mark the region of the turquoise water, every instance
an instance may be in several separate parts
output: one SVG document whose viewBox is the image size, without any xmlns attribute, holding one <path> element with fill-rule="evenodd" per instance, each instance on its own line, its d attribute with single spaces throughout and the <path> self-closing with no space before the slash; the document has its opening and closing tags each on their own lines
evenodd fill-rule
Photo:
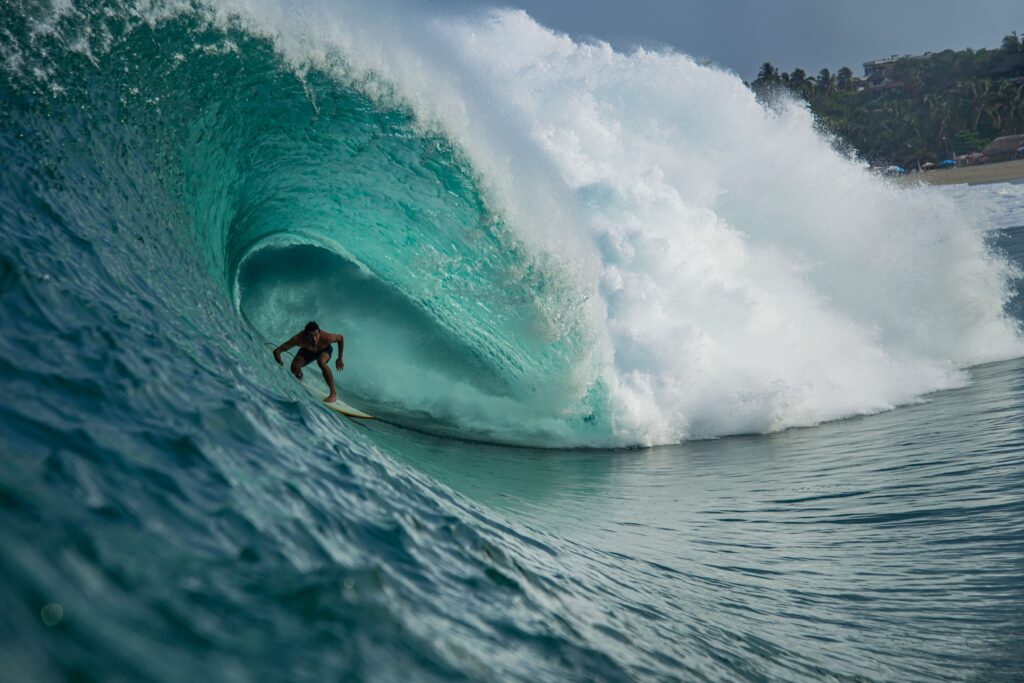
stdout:
<svg viewBox="0 0 1024 683">
<path fill-rule="evenodd" d="M 763 112 L 734 78 L 670 55 L 622 55 L 555 36 L 516 13 L 421 24 L 413 8 L 384 22 L 368 7 L 262 3 L 13 3 L 1 7 L 0 152 L 0 316 L 0 445 L 0 667 L 7 681 L 604 680 L 1011 681 L 1023 678 L 1024 508 L 1021 428 L 1024 406 L 1017 268 L 1024 258 L 1015 186 L 939 192 L 893 188 L 868 177 L 817 137 L 804 111 Z M 273 362 L 269 349 L 311 318 L 347 336 L 343 396 L 385 420 L 358 424 L 326 411 Z M 729 115 L 746 121 L 750 156 L 803 146 L 832 175 L 782 167 L 759 176 L 726 152 L 736 136 Z M 436 42 L 398 42 L 406 21 Z M 672 163 L 689 153 L 702 161 L 698 173 Z M 320 22 L 300 32 L 295 15 Z"/>
</svg>

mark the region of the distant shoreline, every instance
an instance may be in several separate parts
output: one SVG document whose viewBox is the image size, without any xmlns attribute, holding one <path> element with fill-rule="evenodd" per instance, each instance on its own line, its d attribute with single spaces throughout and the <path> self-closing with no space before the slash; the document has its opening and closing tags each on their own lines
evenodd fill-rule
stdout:
<svg viewBox="0 0 1024 683">
<path fill-rule="evenodd" d="M 966 184 L 973 185 L 1005 182 L 1024 179 L 1024 158 L 1019 160 L 948 169 L 941 169 L 915 173 L 906 177 L 907 180 L 918 181 L 932 185 Z"/>
</svg>

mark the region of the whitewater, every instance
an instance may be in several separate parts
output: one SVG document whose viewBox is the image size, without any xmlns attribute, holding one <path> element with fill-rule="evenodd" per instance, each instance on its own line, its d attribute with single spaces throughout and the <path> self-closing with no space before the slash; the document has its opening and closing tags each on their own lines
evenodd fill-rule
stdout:
<svg viewBox="0 0 1024 683">
<path fill-rule="evenodd" d="M 930 391 L 960 385 L 962 366 L 1020 355 L 1020 337 L 1002 312 L 1010 270 L 987 251 L 979 222 L 936 194 L 910 198 L 865 175 L 860 163 L 837 154 L 799 106 L 766 112 L 734 76 L 699 66 L 685 56 L 640 51 L 622 56 L 603 44 L 580 44 L 540 27 L 522 12 L 493 13 L 473 21 L 380 18 L 361 13 L 358 23 L 336 19 L 326 8 L 304 5 L 298 16 L 257 8 L 257 30 L 302 37 L 276 44 L 294 65 L 321 64 L 336 50 L 347 68 L 341 79 L 381 77 L 426 126 L 435 126 L 467 156 L 489 209 L 502 218 L 502 229 L 559 282 L 538 297 L 535 283 L 508 282 L 513 289 L 532 289 L 536 298 L 512 340 L 564 343 L 556 358 L 528 374 L 499 361 L 498 373 L 513 377 L 525 411 L 480 396 L 479 387 L 442 390 L 450 404 L 430 406 L 465 431 L 482 430 L 499 440 L 547 445 L 647 445 L 729 434 L 763 432 L 891 408 Z M 404 348 L 392 366 L 413 366 L 400 377 L 378 376 L 367 382 L 405 413 L 425 405 L 429 397 L 404 398 L 407 388 L 438 384 Z M 480 336 L 480 321 L 457 300 L 480 293 L 456 290 L 453 297 L 429 303 L 439 321 L 462 338 Z M 537 357 L 538 350 L 508 347 L 491 351 L 522 366 Z M 431 284 L 409 284 L 405 274 L 390 281 L 414 297 Z M 359 225 L 368 221 L 340 213 L 331 222 Z M 603 429 L 581 429 L 572 421 L 595 418 Z M 391 326 L 367 335 L 386 340 L 398 337 Z M 568 417 L 569 428 L 551 427 L 551 414 Z M 466 250 L 433 258 L 466 261 Z M 453 265 L 428 263 L 432 277 Z M 488 288 L 505 285 L 488 273 Z M 555 396 L 554 403 L 531 396 Z"/>
<path fill-rule="evenodd" d="M 0 666 L 14 680 L 1017 680 L 1021 674 L 1022 523 L 1020 269 L 1024 256 L 1022 185 L 933 189 L 874 177 L 796 102 L 758 103 L 738 77 L 669 50 L 622 50 L 552 32 L 518 10 L 446 14 L 403 2 L 21 0 L 0 7 L 0 285 L 2 395 Z M 344 399 L 383 418 L 379 424 L 356 424 L 325 411 L 275 363 L 269 351 L 311 319 L 346 336 L 345 371 L 336 375 Z"/>
</svg>

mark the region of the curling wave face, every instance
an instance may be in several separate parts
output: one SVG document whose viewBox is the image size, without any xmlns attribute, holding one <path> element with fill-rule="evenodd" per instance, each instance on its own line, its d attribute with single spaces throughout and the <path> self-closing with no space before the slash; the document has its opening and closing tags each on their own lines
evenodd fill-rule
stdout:
<svg viewBox="0 0 1024 683">
<path fill-rule="evenodd" d="M 1003 314 L 1012 268 L 989 251 L 976 219 L 934 192 L 908 193 L 871 178 L 816 133 L 806 112 L 790 104 L 765 112 L 735 78 L 676 55 L 641 51 L 626 55 L 550 33 L 519 12 L 496 12 L 471 21 L 426 19 L 412 11 L 404 22 L 369 7 L 308 4 L 285 11 L 271 2 L 160 5 L 141 14 L 72 5 L 29 29 L 34 40 L 12 46 L 7 62 L 59 102 L 83 97 L 126 123 L 107 144 L 134 145 L 153 182 L 135 200 L 150 208 L 169 201 L 177 233 L 192 233 L 203 262 L 261 336 L 276 341 L 309 317 L 349 334 L 351 359 L 344 382 L 355 398 L 401 422 L 473 438 L 552 446 L 653 444 L 739 433 L 763 432 L 885 409 L 964 382 L 963 366 L 1017 355 L 1022 350 L 1015 325 Z M 98 68 L 83 87 L 70 72 L 55 71 L 37 46 L 49 36 L 80 54 L 83 68 Z"/>
</svg>

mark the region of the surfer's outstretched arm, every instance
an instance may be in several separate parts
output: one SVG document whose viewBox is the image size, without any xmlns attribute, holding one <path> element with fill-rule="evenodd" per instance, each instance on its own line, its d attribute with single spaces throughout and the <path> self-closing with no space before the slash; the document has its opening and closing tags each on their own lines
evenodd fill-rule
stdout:
<svg viewBox="0 0 1024 683">
<path fill-rule="evenodd" d="M 339 371 L 344 369 L 343 355 L 344 349 L 344 337 L 340 334 L 335 335 L 338 348 L 338 357 L 336 363 L 336 367 Z"/>
<path fill-rule="evenodd" d="M 293 337 L 274 349 L 273 354 L 275 359 L 279 365 L 284 365 L 281 355 L 282 352 L 298 345 L 297 337 Z"/>
</svg>

